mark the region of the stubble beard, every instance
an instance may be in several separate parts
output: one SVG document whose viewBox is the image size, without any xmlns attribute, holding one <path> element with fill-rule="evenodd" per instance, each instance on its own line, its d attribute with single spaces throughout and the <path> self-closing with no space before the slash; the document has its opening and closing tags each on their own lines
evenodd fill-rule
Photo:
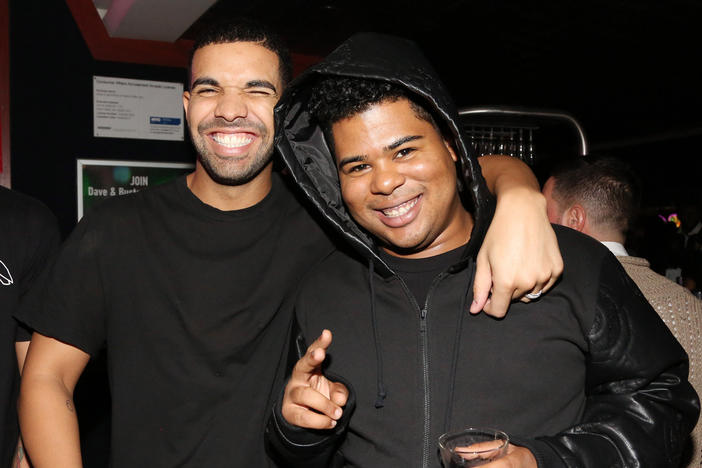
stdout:
<svg viewBox="0 0 702 468">
<path fill-rule="evenodd" d="M 250 158 L 249 164 L 244 167 L 236 168 L 237 163 L 229 158 L 220 157 L 208 148 L 205 138 L 201 132 L 207 125 L 198 128 L 198 133 L 192 136 L 193 144 L 197 152 L 198 160 L 211 179 L 218 184 L 230 186 L 238 186 L 243 185 L 255 179 L 272 160 L 273 144 L 268 138 L 268 130 L 263 126 L 257 126 L 262 144 L 256 149 L 254 154 L 244 156 Z"/>
</svg>

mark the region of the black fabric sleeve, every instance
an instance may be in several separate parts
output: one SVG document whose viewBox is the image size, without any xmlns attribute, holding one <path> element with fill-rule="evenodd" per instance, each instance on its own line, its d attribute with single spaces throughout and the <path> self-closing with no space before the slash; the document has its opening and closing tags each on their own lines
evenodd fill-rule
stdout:
<svg viewBox="0 0 702 468">
<path fill-rule="evenodd" d="M 699 413 L 699 399 L 687 379 L 688 361 L 685 352 L 612 255 L 604 260 L 601 272 L 595 319 L 588 336 L 590 349 L 587 365 L 586 406 L 581 423 L 556 435 L 529 440 L 514 439 L 514 443 L 529 448 L 537 459 L 540 468 L 563 467 L 645 466 L 666 467 L 678 466 L 687 437 L 695 424 Z"/>
<path fill-rule="evenodd" d="M 337 451 L 346 433 L 349 420 L 355 408 L 355 393 L 351 384 L 340 376 L 325 372 L 326 377 L 333 381 L 340 382 L 346 386 L 349 392 L 349 396 L 341 417 L 334 428 L 330 430 L 312 430 L 298 427 L 288 423 L 282 415 L 282 404 L 285 388 L 285 384 L 273 406 L 265 432 L 266 443 L 269 451 L 278 466 L 294 468 L 323 468 L 343 466 L 343 458 Z M 306 341 L 297 321 L 294 320 L 288 364 L 289 368 L 287 375 L 289 376 L 296 362 L 305 354 L 307 346 Z"/>
<path fill-rule="evenodd" d="M 30 341 L 31 337 L 32 331 L 23 324 L 19 323 L 16 330 L 15 337 L 15 342 L 23 342 Z"/>
<path fill-rule="evenodd" d="M 48 276 L 44 282 L 40 307 L 21 307 L 16 316 L 19 321 L 40 334 L 51 337 L 80 349 L 91 355 L 95 355 L 104 344 L 107 295 L 103 282 L 103 270 L 101 266 L 100 253 L 105 244 L 104 233 L 105 229 L 96 224 L 95 218 L 86 217 L 78 225 L 61 248 L 51 269 L 44 273 Z"/>
<path fill-rule="evenodd" d="M 57 220 L 51 211 L 43 205 L 36 205 L 31 214 L 26 216 L 24 221 L 28 224 L 25 228 L 26 238 L 29 242 L 27 260 L 23 268 L 21 277 L 19 279 L 19 305 L 15 315 L 24 310 L 36 311 L 40 309 L 43 295 L 46 287 L 47 273 L 52 261 L 58 250 L 61 238 Z M 15 341 L 29 341 L 31 337 L 31 329 L 19 323 L 16 330 Z"/>
</svg>

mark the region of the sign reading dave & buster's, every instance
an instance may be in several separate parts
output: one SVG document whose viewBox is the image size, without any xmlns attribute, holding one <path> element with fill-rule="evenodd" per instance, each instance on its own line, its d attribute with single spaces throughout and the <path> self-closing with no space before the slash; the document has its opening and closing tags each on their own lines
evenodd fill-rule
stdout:
<svg viewBox="0 0 702 468">
<path fill-rule="evenodd" d="M 132 193 L 148 187 L 161 184 L 193 170 L 195 164 L 187 163 L 106 160 L 77 159 L 77 195 L 78 221 L 97 203 L 106 198 Z"/>
</svg>

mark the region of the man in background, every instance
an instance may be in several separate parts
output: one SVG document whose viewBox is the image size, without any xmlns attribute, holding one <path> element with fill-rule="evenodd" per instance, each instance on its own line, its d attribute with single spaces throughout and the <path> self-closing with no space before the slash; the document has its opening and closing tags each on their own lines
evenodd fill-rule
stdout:
<svg viewBox="0 0 702 468">
<path fill-rule="evenodd" d="M 581 158 L 557 167 L 544 185 L 543 192 L 547 200 L 547 211 L 551 222 L 572 228 L 599 240 L 615 255 L 646 298 L 670 329 L 689 355 L 690 363 L 689 380 L 699 395 L 702 390 L 702 371 L 700 367 L 702 356 L 702 301 L 696 298 L 685 288 L 651 270 L 647 259 L 630 256 L 624 246 L 628 229 L 638 210 L 641 190 L 639 180 L 624 162 L 612 158 Z M 698 467 L 702 461 L 702 427 L 698 423 L 692 434 L 692 448 L 689 466 Z"/>
<path fill-rule="evenodd" d="M 21 443 L 18 443 L 19 429 L 17 419 L 16 402 L 19 385 L 19 377 L 29 344 L 30 333 L 18 325 L 13 316 L 21 306 L 28 307 L 36 306 L 34 291 L 30 292 L 51 257 L 57 249 L 60 241 L 60 236 L 56 219 L 49 209 L 36 200 L 0 186 L 0 406 L 0 466 L 8 467 L 14 455 L 13 466 L 27 466 Z"/>
</svg>

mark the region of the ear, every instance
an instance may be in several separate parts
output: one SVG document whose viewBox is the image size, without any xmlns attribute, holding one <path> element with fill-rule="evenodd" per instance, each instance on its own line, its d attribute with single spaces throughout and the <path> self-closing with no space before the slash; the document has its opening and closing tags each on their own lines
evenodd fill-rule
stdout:
<svg viewBox="0 0 702 468">
<path fill-rule="evenodd" d="M 184 91 L 183 96 L 182 95 L 184 110 L 186 118 L 187 120 L 187 116 L 191 94 L 189 91 Z"/>
<path fill-rule="evenodd" d="M 576 203 L 564 211 L 562 221 L 561 225 L 563 225 L 581 232 L 583 232 L 586 224 L 587 218 L 587 214 L 583 206 Z"/>
<path fill-rule="evenodd" d="M 458 156 L 457 156 L 452 144 L 447 140 L 443 138 L 443 142 L 449 153 L 451 157 L 454 162 L 458 162 Z"/>
</svg>

